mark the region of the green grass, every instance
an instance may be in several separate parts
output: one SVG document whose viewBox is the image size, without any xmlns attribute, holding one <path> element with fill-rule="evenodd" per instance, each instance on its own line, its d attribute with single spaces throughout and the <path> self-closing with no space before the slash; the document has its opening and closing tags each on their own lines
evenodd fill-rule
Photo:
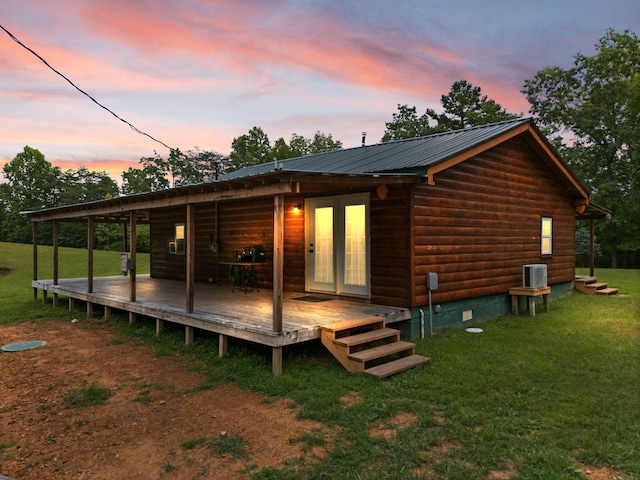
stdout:
<svg viewBox="0 0 640 480">
<path fill-rule="evenodd" d="M 67 318 L 72 315 L 65 309 L 42 308 L 40 304 L 33 301 L 33 291 L 30 286 L 33 278 L 33 245 L 4 243 L 0 241 L 0 324 L 15 322 L 28 318 L 34 319 L 41 318 Z M 59 278 L 69 278 L 86 277 L 88 269 L 87 249 L 59 248 Z M 94 276 L 120 275 L 120 253 L 115 251 L 107 251 L 95 250 L 94 255 Z M 53 279 L 53 247 L 38 246 L 38 279 Z M 137 273 L 149 273 L 149 254 L 137 254 Z"/>
<path fill-rule="evenodd" d="M 229 435 L 225 432 L 220 434 L 218 438 L 212 438 L 200 437 L 196 439 L 189 439 L 181 442 L 181 447 L 186 450 L 192 450 L 202 446 L 207 446 L 214 453 L 219 456 L 223 456 L 228 455 L 240 459 L 248 459 L 247 449 L 248 443 L 246 439 L 239 435 Z"/>
<path fill-rule="evenodd" d="M 252 472 L 252 479 L 487 479 L 496 471 L 508 472 L 513 479 L 584 479 L 580 464 L 593 468 L 606 466 L 625 479 L 640 479 L 640 271 L 597 269 L 597 278 L 621 290 L 618 297 L 590 296 L 576 293 L 550 303 L 549 313 L 540 313 L 534 317 L 509 315 L 482 324 L 483 334 L 470 334 L 461 329 L 450 329 L 416 342 L 416 352 L 433 357 L 430 365 L 381 381 L 348 373 L 336 362 L 327 362 L 318 344 L 312 343 L 286 349 L 282 377 L 271 376 L 270 350 L 232 340 L 228 357 L 217 357 L 217 339 L 201 335 L 193 346 L 185 347 L 182 329 L 169 328 L 156 339 L 153 321 L 129 324 L 124 317 L 116 323 L 126 341 L 153 343 L 159 355 L 167 355 L 191 365 L 196 358 L 207 378 L 207 388 L 223 382 L 234 382 L 246 390 L 263 393 L 269 398 L 288 397 L 303 417 L 320 421 L 332 431 L 329 438 L 317 430 L 294 439 L 308 450 L 317 446 L 328 450 L 321 462 L 304 456 L 283 466 Z M 0 267 L 9 266 L 13 273 L 0 278 L 0 293 L 12 289 L 12 321 L 29 318 L 53 318 L 65 315 L 66 307 L 55 308 L 32 301 L 30 247 L 4 245 Z M 416 421 L 397 429 L 392 436 L 374 436 L 372 426 L 393 424 L 395 415 L 412 414 Z M 340 398 L 352 393 L 361 400 L 345 406 Z M 242 452 L 242 444 L 228 447 Z"/>
<path fill-rule="evenodd" d="M 95 384 L 92 385 L 81 387 L 71 392 L 64 397 L 64 401 L 68 406 L 73 407 L 85 408 L 87 407 L 105 404 L 111 395 L 110 390 Z"/>
</svg>

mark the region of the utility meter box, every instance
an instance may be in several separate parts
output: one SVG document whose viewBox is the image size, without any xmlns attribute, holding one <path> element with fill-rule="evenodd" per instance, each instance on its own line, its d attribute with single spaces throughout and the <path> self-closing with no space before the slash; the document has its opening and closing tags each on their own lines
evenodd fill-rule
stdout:
<svg viewBox="0 0 640 480">
<path fill-rule="evenodd" d="M 431 272 L 427 274 L 427 288 L 432 291 L 437 290 L 438 286 L 438 274 L 433 272 Z"/>
<path fill-rule="evenodd" d="M 127 276 L 129 268 L 129 260 L 128 253 L 126 252 L 121 252 L 120 261 L 121 259 L 121 272 L 123 276 Z"/>
</svg>

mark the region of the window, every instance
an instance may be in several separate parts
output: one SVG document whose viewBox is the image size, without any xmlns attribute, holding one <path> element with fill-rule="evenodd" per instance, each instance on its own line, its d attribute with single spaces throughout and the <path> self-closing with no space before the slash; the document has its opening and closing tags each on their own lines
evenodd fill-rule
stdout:
<svg viewBox="0 0 640 480">
<path fill-rule="evenodd" d="M 185 255 L 185 224 L 181 223 L 177 223 L 175 226 L 175 253 L 179 255 Z"/>
<path fill-rule="evenodd" d="M 548 217 L 542 217 L 541 228 L 541 255 L 552 255 L 552 218 Z"/>
</svg>

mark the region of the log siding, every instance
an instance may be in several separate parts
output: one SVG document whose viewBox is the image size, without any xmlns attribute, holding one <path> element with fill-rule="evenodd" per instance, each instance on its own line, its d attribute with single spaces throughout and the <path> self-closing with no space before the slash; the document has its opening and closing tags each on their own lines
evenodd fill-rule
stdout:
<svg viewBox="0 0 640 480">
<path fill-rule="evenodd" d="M 439 289 L 433 293 L 433 302 L 447 302 L 508 292 L 509 287 L 521 285 L 522 265 L 530 263 L 546 263 L 548 267 L 548 284 L 570 282 L 574 276 L 575 209 L 572 198 L 545 163 L 541 162 L 525 141 L 515 138 L 438 174 L 435 178 L 435 186 L 422 185 L 416 188 L 414 212 L 415 216 L 415 270 L 415 289 L 412 306 L 425 305 L 428 301 L 425 276 L 429 272 L 439 273 Z M 553 255 L 540 256 L 541 220 L 543 216 L 553 218 Z"/>
</svg>

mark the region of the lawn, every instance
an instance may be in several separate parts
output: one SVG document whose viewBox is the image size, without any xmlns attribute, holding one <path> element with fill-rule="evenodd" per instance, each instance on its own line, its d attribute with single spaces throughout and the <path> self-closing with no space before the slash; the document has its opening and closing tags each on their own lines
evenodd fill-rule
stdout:
<svg viewBox="0 0 640 480">
<path fill-rule="evenodd" d="M 451 328 L 417 342 L 417 352 L 432 357 L 432 364 L 382 381 L 347 373 L 337 362 L 328 361 L 317 343 L 286 349 L 282 377 L 271 377 L 270 352 L 242 342 L 230 342 L 230 356 L 217 358 L 217 339 L 203 334 L 193 346 L 185 347 L 181 329 L 170 330 L 157 339 L 152 321 L 129 325 L 125 318 L 115 319 L 125 339 L 155 343 L 157 354 L 174 356 L 181 361 L 199 358 L 211 386 L 231 381 L 248 390 L 264 393 L 269 397 L 288 397 L 303 417 L 322 421 L 336 432 L 331 439 L 306 439 L 309 443 L 330 445 L 328 456 L 318 463 L 301 464 L 294 462 L 280 469 L 268 469 L 253 473 L 253 479 L 409 479 L 414 478 L 469 479 L 505 478 L 522 479 L 580 479 L 598 473 L 624 479 L 640 479 L 640 270 L 610 270 L 596 270 L 599 279 L 621 290 L 617 297 L 596 297 L 576 293 L 550 303 L 550 312 L 531 317 L 508 315 L 479 325 L 484 331 L 478 335 Z M 0 277 L 0 324 L 31 318 L 60 318 L 78 314 L 33 301 L 31 286 L 31 246 L 0 244 L 0 267 L 11 271 Z M 61 276 L 83 276 L 86 272 L 86 251 L 61 249 Z M 96 275 L 119 274 L 119 252 L 95 252 Z M 39 278 L 50 278 L 51 266 L 47 247 L 41 247 Z"/>
</svg>

